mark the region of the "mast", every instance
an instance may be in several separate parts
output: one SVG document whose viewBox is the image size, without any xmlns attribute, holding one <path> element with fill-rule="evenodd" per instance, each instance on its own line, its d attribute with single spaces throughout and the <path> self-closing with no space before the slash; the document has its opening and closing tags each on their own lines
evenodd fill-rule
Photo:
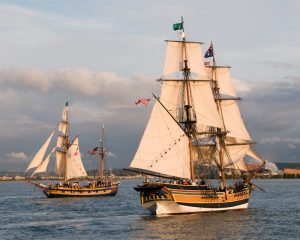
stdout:
<svg viewBox="0 0 300 240">
<path fill-rule="evenodd" d="M 218 85 L 217 78 L 216 67 L 217 69 L 214 53 L 213 51 L 213 65 L 212 69 L 213 83 L 213 92 L 215 96 L 215 101 L 222 120 L 223 126 L 224 131 L 221 130 L 223 129 L 217 128 L 217 133 L 216 133 L 219 140 L 217 143 L 218 144 L 220 149 L 219 152 L 220 165 L 219 169 L 221 177 L 221 181 L 220 182 L 221 188 L 225 188 L 226 186 L 226 181 L 224 167 L 224 162 L 223 153 L 225 146 L 226 129 L 223 115 L 222 111 L 221 102 L 220 89 Z M 211 45 L 212 47 L 212 43 L 211 41 Z"/>
<path fill-rule="evenodd" d="M 185 130 L 187 134 L 188 138 L 188 142 L 190 162 L 190 163 L 191 178 L 193 182 L 195 180 L 194 171 L 194 165 L 192 155 L 192 142 L 193 124 L 196 121 L 192 121 L 191 116 L 191 110 L 190 89 L 189 80 L 190 74 L 190 70 L 188 67 L 187 53 L 185 40 L 184 27 L 183 23 L 184 25 L 183 17 L 181 17 L 181 21 L 183 34 L 183 38 L 184 62 L 183 74 L 184 76 L 184 82 L 183 87 L 185 91 L 186 89 L 187 104 L 184 105 L 184 110 L 186 115 L 186 119 L 183 123 L 185 126 Z M 184 102 L 184 97 L 183 100 Z"/>
<path fill-rule="evenodd" d="M 105 165 L 105 161 L 104 156 L 105 158 L 104 141 L 104 125 L 103 125 L 100 133 L 101 137 L 101 139 L 99 141 L 99 160 L 98 173 L 100 178 L 103 178 L 104 177 Z"/>
<path fill-rule="evenodd" d="M 67 164 L 68 160 L 67 156 L 69 145 L 70 147 L 69 134 L 69 130 L 68 113 L 68 102 L 66 102 L 65 107 L 66 107 L 65 118 L 66 119 L 62 119 L 62 123 L 63 121 L 66 125 L 66 130 L 64 135 L 64 139 L 65 153 L 64 151 L 65 157 L 65 163 L 64 180 L 66 183 L 67 179 L 67 172 L 68 162 Z"/>
</svg>

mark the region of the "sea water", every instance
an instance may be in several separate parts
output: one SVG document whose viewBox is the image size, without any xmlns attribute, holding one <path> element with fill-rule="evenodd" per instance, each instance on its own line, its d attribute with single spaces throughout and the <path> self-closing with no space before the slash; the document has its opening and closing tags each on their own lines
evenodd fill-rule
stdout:
<svg viewBox="0 0 300 240">
<path fill-rule="evenodd" d="M 139 180 L 122 180 L 117 196 L 109 197 L 69 198 L 46 198 L 42 192 L 25 182 L 0 182 L 0 239 L 73 239 L 185 239 L 300 239 L 300 179 L 291 180 L 271 179 L 269 180 L 255 180 L 254 183 L 266 190 L 267 194 L 258 190 L 253 193 L 247 210 L 210 213 L 204 213 L 155 217 L 139 205 L 139 194 L 133 190 L 134 185 L 141 183 Z"/>
</svg>

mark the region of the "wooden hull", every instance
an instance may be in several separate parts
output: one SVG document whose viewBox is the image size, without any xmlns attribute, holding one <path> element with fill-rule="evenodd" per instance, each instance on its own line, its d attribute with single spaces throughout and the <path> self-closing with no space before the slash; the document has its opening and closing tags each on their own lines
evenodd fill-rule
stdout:
<svg viewBox="0 0 300 240">
<path fill-rule="evenodd" d="M 141 205 L 152 213 L 156 215 L 189 213 L 206 212 L 218 211 L 237 210 L 245 209 L 248 207 L 248 203 L 250 196 L 251 189 L 248 186 L 238 190 L 218 191 L 211 189 L 201 189 L 201 187 L 191 185 L 187 186 L 183 185 L 158 183 L 158 185 L 163 187 L 159 190 L 155 189 L 152 184 L 152 188 L 146 187 L 145 190 L 140 189 L 140 197 Z"/>
<path fill-rule="evenodd" d="M 35 184 L 36 186 L 40 188 L 45 195 L 50 198 L 67 197 L 88 197 L 109 196 L 113 196 L 117 194 L 119 183 L 115 184 L 111 185 L 113 186 L 93 187 L 77 187 L 77 188 L 57 186 L 53 187 L 49 186 L 50 187 L 40 184 Z"/>
</svg>

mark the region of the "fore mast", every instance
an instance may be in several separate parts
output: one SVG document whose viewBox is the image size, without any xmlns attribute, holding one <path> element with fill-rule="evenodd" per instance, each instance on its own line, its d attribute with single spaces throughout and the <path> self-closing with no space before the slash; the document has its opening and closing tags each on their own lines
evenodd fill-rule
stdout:
<svg viewBox="0 0 300 240">
<path fill-rule="evenodd" d="M 105 174 L 105 157 L 104 140 L 104 125 L 103 125 L 100 132 L 101 139 L 99 141 L 99 161 L 98 170 L 99 178 L 102 179 L 104 178 Z"/>
</svg>

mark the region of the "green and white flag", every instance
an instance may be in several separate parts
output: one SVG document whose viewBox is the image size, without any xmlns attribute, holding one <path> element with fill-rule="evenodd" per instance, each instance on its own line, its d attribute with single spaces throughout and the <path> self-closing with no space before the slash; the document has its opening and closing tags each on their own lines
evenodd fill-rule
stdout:
<svg viewBox="0 0 300 240">
<path fill-rule="evenodd" d="M 177 23 L 173 24 L 173 30 L 175 31 L 184 29 L 183 28 L 183 24 L 181 23 Z"/>
</svg>

